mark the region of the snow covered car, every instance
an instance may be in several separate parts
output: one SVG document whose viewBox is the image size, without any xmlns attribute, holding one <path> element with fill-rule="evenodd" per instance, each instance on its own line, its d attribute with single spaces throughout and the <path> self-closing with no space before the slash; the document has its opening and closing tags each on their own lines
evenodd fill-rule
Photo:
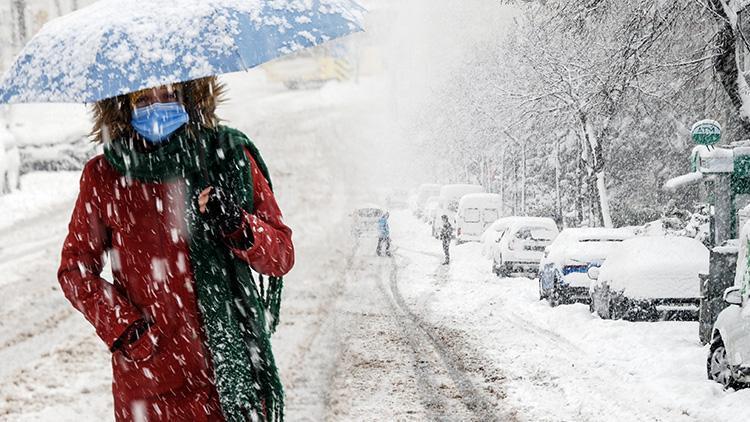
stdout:
<svg viewBox="0 0 750 422">
<path fill-rule="evenodd" d="M 20 188 L 20 155 L 15 136 L 4 125 L 0 125 L 0 194 L 10 193 L 11 190 Z"/>
<path fill-rule="evenodd" d="M 502 205 L 500 194 L 482 193 L 464 195 L 459 201 L 455 222 L 456 230 L 456 243 L 462 243 L 472 241 L 479 241 L 487 228 L 499 218 Z"/>
<path fill-rule="evenodd" d="M 431 220 L 433 237 L 438 238 L 442 225 L 442 215 L 446 215 L 455 228 L 455 217 L 458 210 L 458 204 L 460 199 L 465 195 L 475 193 L 484 193 L 485 191 L 483 187 L 479 185 L 467 184 L 452 184 L 443 186 L 440 190 L 439 199 L 435 217 Z"/>
<path fill-rule="evenodd" d="M 554 306 L 560 304 L 581 302 L 588 303 L 590 298 L 589 289 L 591 281 L 587 273 L 591 267 L 599 267 L 604 262 L 611 250 L 627 239 L 634 237 L 634 233 L 627 229 L 589 228 L 568 228 L 563 230 L 545 252 L 545 257 L 540 261 L 539 282 L 540 299 L 546 299 Z"/>
<path fill-rule="evenodd" d="M 418 187 L 414 203 L 414 207 L 413 212 L 415 216 L 424 218 L 423 217 L 424 210 L 430 198 L 439 196 L 441 185 L 437 184 L 423 184 Z"/>
<path fill-rule="evenodd" d="M 426 202 L 424 207 L 422 210 L 421 216 L 422 220 L 432 226 L 432 222 L 435 217 L 437 210 L 438 203 L 439 197 L 435 196 L 429 198 Z"/>
<path fill-rule="evenodd" d="M 352 219 L 351 232 L 354 237 L 368 236 L 377 236 L 378 232 L 378 221 L 385 212 L 385 210 L 379 206 L 370 204 L 357 208 L 351 215 Z"/>
<path fill-rule="evenodd" d="M 725 290 L 724 300 L 730 305 L 720 313 L 714 325 L 707 362 L 707 372 L 708 378 L 722 384 L 725 388 L 747 386 L 750 382 L 750 288 L 746 282 L 743 288 L 737 287 L 731 287 Z"/>
<path fill-rule="evenodd" d="M 709 353 L 707 360 L 707 372 L 708 378 L 722 384 L 725 388 L 746 386 L 750 385 L 750 274 L 748 270 L 748 260 L 750 256 L 750 223 L 743 225 L 740 238 L 734 286 L 727 288 L 724 292 L 723 299 L 729 305 L 720 312 L 714 324 L 711 332 Z"/>
<path fill-rule="evenodd" d="M 500 277 L 505 277 L 514 274 L 532 276 L 537 274 L 540 262 L 543 257 L 545 249 L 555 239 L 559 232 L 556 223 L 550 218 L 528 217 L 516 217 L 505 229 L 491 248 L 491 255 L 493 262 L 493 272 Z"/>
<path fill-rule="evenodd" d="M 536 219 L 540 221 L 546 221 L 548 220 L 545 218 L 510 216 L 508 217 L 503 217 L 496 220 L 487 227 L 481 237 L 480 242 L 482 246 L 482 255 L 488 258 L 492 258 L 493 254 L 493 250 L 496 246 L 496 243 L 499 242 L 506 229 L 515 222 L 522 221 L 530 221 Z"/>
<path fill-rule="evenodd" d="M 675 236 L 644 236 L 626 240 L 610 253 L 601 268 L 593 268 L 588 272 L 592 279 L 590 288 L 591 302 L 591 310 L 606 319 L 651 320 L 661 319 L 697 320 L 700 301 L 700 283 L 699 274 L 708 274 L 709 264 L 709 251 L 702 243 L 692 238 Z"/>
</svg>

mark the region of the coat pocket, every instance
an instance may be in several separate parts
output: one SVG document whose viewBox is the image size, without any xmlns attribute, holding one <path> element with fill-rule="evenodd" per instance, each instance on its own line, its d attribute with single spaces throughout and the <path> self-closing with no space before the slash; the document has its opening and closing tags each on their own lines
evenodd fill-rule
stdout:
<svg viewBox="0 0 750 422">
<path fill-rule="evenodd" d="M 165 333 L 159 331 L 157 326 L 152 326 L 147 335 L 143 336 L 125 350 L 114 351 L 112 358 L 113 370 L 113 382 L 116 389 L 127 393 L 130 397 L 139 398 L 147 398 L 180 390 L 187 382 L 184 360 L 180 358 L 186 351 L 180 349 L 180 342 L 176 341 Z"/>
</svg>

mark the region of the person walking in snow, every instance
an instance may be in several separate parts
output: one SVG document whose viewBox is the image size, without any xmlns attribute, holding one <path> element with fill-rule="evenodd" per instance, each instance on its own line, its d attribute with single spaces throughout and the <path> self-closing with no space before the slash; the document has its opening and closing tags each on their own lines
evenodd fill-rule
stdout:
<svg viewBox="0 0 750 422">
<path fill-rule="evenodd" d="M 389 257 L 391 256 L 390 245 L 390 232 L 388 218 L 389 220 L 389 213 L 385 212 L 378 221 L 378 241 L 377 245 L 376 252 L 378 256 L 382 256 L 381 250 L 383 245 L 385 245 L 385 255 Z"/>
<path fill-rule="evenodd" d="M 252 142 L 241 132 L 219 124 L 215 111 L 224 89 L 213 76 L 183 83 L 158 87 L 99 101 L 93 107 L 95 140 L 104 144 L 104 153 L 89 160 L 81 174 L 80 189 L 63 247 L 58 279 L 66 298 L 89 320 L 112 354 L 115 420 L 182 421 L 283 421 L 283 393 L 269 338 L 278 321 L 282 278 L 295 264 L 291 230 L 283 223 L 266 166 Z M 106 252 L 111 260 L 113 281 L 101 277 Z M 260 274 L 255 280 L 250 269 Z"/>
<path fill-rule="evenodd" d="M 443 265 L 448 265 L 450 262 L 450 253 L 449 248 L 451 240 L 453 237 L 453 229 L 450 223 L 447 215 L 442 215 L 442 220 L 443 224 L 440 230 L 439 234 L 439 238 L 442 242 L 443 249 L 445 257 Z"/>
</svg>

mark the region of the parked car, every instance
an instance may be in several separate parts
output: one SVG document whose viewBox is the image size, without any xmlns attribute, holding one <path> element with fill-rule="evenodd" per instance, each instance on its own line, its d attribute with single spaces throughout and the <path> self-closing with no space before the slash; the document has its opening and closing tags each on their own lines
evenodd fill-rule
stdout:
<svg viewBox="0 0 750 422">
<path fill-rule="evenodd" d="M 590 299 L 589 290 L 591 280 L 588 275 L 589 268 L 601 266 L 613 248 L 617 247 L 622 241 L 634 237 L 634 233 L 627 229 L 589 228 L 567 228 L 562 231 L 547 249 L 543 258 L 540 263 L 539 282 L 540 299 L 547 299 L 553 306 L 569 303 L 588 303 Z"/>
<path fill-rule="evenodd" d="M 91 124 L 86 106 L 82 104 L 46 104 L 16 104 L 10 107 L 8 121 L 12 122 L 10 129 L 16 140 L 20 154 L 21 162 L 21 172 L 40 171 L 68 171 L 81 170 L 89 159 L 101 151 L 101 146 L 90 141 Z M 39 125 L 39 116 L 44 116 L 44 124 Z"/>
<path fill-rule="evenodd" d="M 428 201 L 431 197 L 437 197 L 440 193 L 441 185 L 437 184 L 423 184 L 418 187 L 415 199 L 413 212 L 415 216 L 419 217 L 423 217 L 423 213 Z"/>
<path fill-rule="evenodd" d="M 9 193 L 11 190 L 20 188 L 20 156 L 18 147 L 15 136 L 12 133 L 5 125 L 0 124 L 0 194 Z"/>
<path fill-rule="evenodd" d="M 357 209 L 351 214 L 352 220 L 351 229 L 352 235 L 356 237 L 369 236 L 377 236 L 378 232 L 378 222 L 380 218 L 385 212 L 383 208 L 377 205 L 371 204 L 367 204 Z"/>
<path fill-rule="evenodd" d="M 455 223 L 455 216 L 457 212 L 459 200 L 465 195 L 475 193 L 484 193 L 485 191 L 483 187 L 479 185 L 465 184 L 453 184 L 449 185 L 444 185 L 440 190 L 438 205 L 436 211 L 436 216 L 431 220 L 433 237 L 437 238 L 442 226 L 442 215 L 446 215 L 451 222 Z"/>
<path fill-rule="evenodd" d="M 542 221 L 547 222 L 547 218 L 534 217 L 507 216 L 509 217 L 501 217 L 491 224 L 487 228 L 482 235 L 480 241 L 482 245 L 482 255 L 490 259 L 493 257 L 494 249 L 497 245 L 505 231 L 511 224 L 521 221 Z"/>
<path fill-rule="evenodd" d="M 457 243 L 473 241 L 480 241 L 483 234 L 488 227 L 499 218 L 502 206 L 501 196 L 497 194 L 485 193 L 465 194 L 459 201 L 455 222 L 456 228 L 456 239 Z"/>
<path fill-rule="evenodd" d="M 735 285 L 724 291 L 723 299 L 729 306 L 720 312 L 713 326 L 711 334 L 709 352 L 706 365 L 708 378 L 721 384 L 726 388 L 747 387 L 750 383 L 750 273 L 748 273 L 748 260 L 750 256 L 748 245 L 750 238 L 750 226 L 745 225 L 740 236 L 738 259 L 736 269 Z"/>
<path fill-rule="evenodd" d="M 700 301 L 700 283 L 699 274 L 709 273 L 709 251 L 702 243 L 692 238 L 675 236 L 644 236 L 625 240 L 611 252 L 601 268 L 592 268 L 588 271 L 592 279 L 590 288 L 591 302 L 591 310 L 606 319 L 651 320 L 660 319 L 697 320 Z"/>
<path fill-rule="evenodd" d="M 551 244 L 559 233 L 556 223 L 551 218 L 529 217 L 516 217 L 505 229 L 491 248 L 491 255 L 493 262 L 492 270 L 498 276 L 505 277 L 515 274 L 520 275 L 533 276 L 538 273 L 539 264 L 544 254 L 546 247 Z"/>
<path fill-rule="evenodd" d="M 422 212 L 422 220 L 432 226 L 432 222 L 435 217 L 437 210 L 439 198 L 438 196 L 434 196 L 429 198 L 426 202 Z"/>
</svg>

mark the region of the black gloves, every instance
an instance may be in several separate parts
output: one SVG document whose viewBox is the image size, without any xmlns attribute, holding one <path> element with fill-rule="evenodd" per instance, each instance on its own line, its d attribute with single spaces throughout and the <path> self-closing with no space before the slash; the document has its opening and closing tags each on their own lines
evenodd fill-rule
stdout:
<svg viewBox="0 0 750 422">
<path fill-rule="evenodd" d="M 243 214 L 242 209 L 232 197 L 226 191 L 219 187 L 213 187 L 209 194 L 204 216 L 212 226 L 218 229 L 222 235 L 228 235 L 233 233 L 240 229 L 242 225 Z"/>
<path fill-rule="evenodd" d="M 139 340 L 148 330 L 151 325 L 146 319 L 140 319 L 129 326 L 126 330 L 114 343 L 111 350 L 117 350 L 132 344 Z"/>
</svg>

